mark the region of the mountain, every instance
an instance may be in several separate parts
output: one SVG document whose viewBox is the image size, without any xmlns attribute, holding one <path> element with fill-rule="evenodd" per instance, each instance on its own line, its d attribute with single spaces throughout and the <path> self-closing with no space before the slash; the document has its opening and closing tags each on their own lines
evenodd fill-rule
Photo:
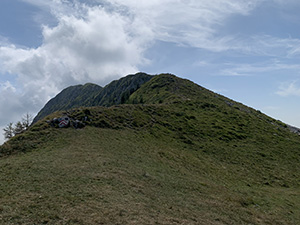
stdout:
<svg viewBox="0 0 300 225">
<path fill-rule="evenodd" d="M 83 85 L 72 86 L 65 89 L 47 103 L 40 111 L 34 119 L 33 122 L 34 123 L 48 115 L 56 111 L 66 110 L 78 107 L 99 106 L 108 106 L 120 104 L 125 102 L 133 92 L 137 90 L 141 85 L 150 80 L 153 76 L 143 73 L 138 73 L 134 75 L 129 75 L 125 77 L 118 80 L 112 82 L 103 88 L 95 84 L 90 83 Z"/>
<path fill-rule="evenodd" d="M 93 99 L 103 88 L 95 84 L 87 83 L 89 84 L 82 85 L 78 85 L 69 87 L 60 92 L 58 95 L 50 100 L 37 115 L 34 119 L 33 122 L 34 123 L 48 115 L 56 111 L 65 110 L 76 107 L 84 106 L 88 106 L 89 99 Z"/>
<path fill-rule="evenodd" d="M 141 85 L 119 104 L 106 107 L 102 106 L 84 107 L 68 109 L 68 115 L 75 120 L 85 118 L 86 127 L 82 129 L 58 129 L 50 126 L 46 121 L 62 115 L 65 111 L 53 113 L 38 121 L 25 132 L 14 137 L 0 147 L 0 202 L 0 223 L 5 224 L 241 224 L 297 224 L 300 220 L 300 136 L 290 131 L 287 125 L 256 110 L 217 94 L 188 80 L 182 79 L 170 74 L 162 74 L 153 77 Z"/>
<path fill-rule="evenodd" d="M 103 88 L 99 93 L 93 100 L 91 103 L 91 106 L 109 106 L 121 104 L 126 102 L 130 95 L 140 88 L 143 84 L 147 82 L 151 79 L 154 78 L 152 77 L 154 76 L 143 73 L 138 73 L 134 75 L 129 75 L 125 77 L 118 80 L 112 82 Z"/>
</svg>

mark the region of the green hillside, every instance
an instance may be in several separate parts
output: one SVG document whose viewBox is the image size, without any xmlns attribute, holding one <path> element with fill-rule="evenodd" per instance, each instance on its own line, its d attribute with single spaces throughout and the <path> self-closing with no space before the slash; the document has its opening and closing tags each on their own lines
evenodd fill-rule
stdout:
<svg viewBox="0 0 300 225">
<path fill-rule="evenodd" d="M 143 84 L 147 82 L 151 79 L 154 78 L 152 77 L 154 76 L 143 73 L 138 73 L 134 75 L 129 75 L 118 80 L 113 81 L 109 84 L 103 88 L 95 98 L 91 101 L 91 105 L 89 106 L 109 106 L 121 104 L 125 102 L 129 97 L 130 95 L 140 88 Z"/>
<path fill-rule="evenodd" d="M 300 137 L 290 131 L 286 125 L 246 106 L 214 93 L 189 81 L 167 74 L 156 76 L 142 85 L 128 97 L 124 104 L 107 107 L 98 106 L 86 108 L 82 107 L 69 110 L 68 114 L 71 118 L 80 120 L 84 117 L 89 117 L 84 129 L 58 129 L 49 126 L 46 120 L 59 116 L 62 112 L 56 112 L 37 122 L 26 132 L 13 138 L 0 147 L 0 203 L 0 224 L 240 224 L 297 224 L 300 220 Z"/>
<path fill-rule="evenodd" d="M 68 110 L 73 108 L 85 106 L 85 107 L 94 106 L 110 106 L 120 104 L 125 102 L 133 92 L 135 92 L 141 85 L 150 80 L 153 76 L 143 73 L 138 73 L 134 75 L 129 75 L 118 80 L 113 81 L 107 85 L 103 88 L 95 84 L 87 83 L 89 84 L 72 86 L 65 89 L 47 103 L 40 111 L 33 121 L 34 123 L 48 115 L 57 111 Z"/>
</svg>

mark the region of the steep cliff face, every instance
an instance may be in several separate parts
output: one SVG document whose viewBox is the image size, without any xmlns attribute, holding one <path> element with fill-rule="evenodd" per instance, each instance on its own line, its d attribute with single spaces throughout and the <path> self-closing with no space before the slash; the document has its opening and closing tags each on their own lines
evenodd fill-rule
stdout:
<svg viewBox="0 0 300 225">
<path fill-rule="evenodd" d="M 118 80 L 112 82 L 103 88 L 95 98 L 93 99 L 92 104 L 94 106 L 108 106 L 122 104 L 126 102 L 131 94 L 135 92 L 137 90 L 144 84 L 154 77 L 154 76 L 143 73 L 138 73 L 134 75 L 129 75 L 125 77 Z"/>
<path fill-rule="evenodd" d="M 71 86 L 67 88 L 62 91 L 48 102 L 46 104 L 40 111 L 34 119 L 33 122 L 34 123 L 48 115 L 56 111 L 67 110 L 78 107 L 101 106 L 108 106 L 120 104 L 124 103 L 128 99 L 130 95 L 138 89 L 142 85 L 151 79 L 153 76 L 143 73 L 138 73 L 134 75 L 129 75 L 125 77 L 118 80 L 114 81 L 107 85 L 103 88 L 98 85 L 89 83 L 84 85 Z"/>
<path fill-rule="evenodd" d="M 34 123 L 48 115 L 56 111 L 67 110 L 75 107 L 86 106 L 90 106 L 90 99 L 93 99 L 103 88 L 95 84 L 87 83 L 89 84 L 72 86 L 67 88 L 62 91 L 57 95 L 46 103 L 46 105 L 42 108 L 34 119 L 33 122 Z"/>
</svg>

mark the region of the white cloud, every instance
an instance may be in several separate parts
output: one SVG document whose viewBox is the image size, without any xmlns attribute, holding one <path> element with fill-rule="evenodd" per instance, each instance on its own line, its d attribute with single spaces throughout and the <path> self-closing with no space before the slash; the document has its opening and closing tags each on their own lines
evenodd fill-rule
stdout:
<svg viewBox="0 0 300 225">
<path fill-rule="evenodd" d="M 43 34 L 44 40 L 43 45 L 36 49 L 21 49 L 11 46 L 1 47 L 0 59 L 3 63 L 4 69 L 12 73 L 18 74 L 23 82 L 27 83 L 34 78 L 44 80 L 49 74 L 59 88 L 73 82 L 79 82 L 86 81 L 88 77 L 93 81 L 103 83 L 103 84 L 113 77 L 117 77 L 137 70 L 136 66 L 144 62 L 142 54 L 144 49 L 143 42 L 139 40 L 139 37 L 133 37 L 132 28 L 132 21 L 118 14 L 107 13 L 103 8 L 99 7 L 88 8 L 83 5 L 81 7 L 86 9 L 86 14 L 79 18 L 73 15 L 57 17 L 59 21 L 58 25 L 52 28 L 45 26 L 43 29 Z"/>
<path fill-rule="evenodd" d="M 252 36 L 245 36 L 235 33 L 228 35 L 224 35 L 220 30 L 226 26 L 226 21 L 233 16 L 251 16 L 251 13 L 259 6 L 265 6 L 266 0 L 204 0 L 200 1 L 194 0 L 167 0 L 163 1 L 157 0 L 150 1 L 146 0 L 134 1 L 136 0 L 110 0 L 114 7 L 125 14 L 129 15 L 141 24 L 151 29 L 154 39 L 164 41 L 177 43 L 179 45 L 184 45 L 208 50 L 214 52 L 220 52 L 232 50 L 247 54 L 271 56 L 280 54 L 282 56 L 290 56 L 294 54 L 299 54 L 300 39 L 290 38 L 280 38 L 265 34 L 256 34 Z M 296 3 L 292 0 L 284 1 L 274 0 L 274 4 L 281 6 L 283 5 L 291 7 Z"/>
<path fill-rule="evenodd" d="M 285 83 L 281 84 L 278 91 L 277 90 L 277 94 L 284 97 L 293 96 L 298 96 L 299 98 L 300 94 L 300 87 L 298 86 L 296 81 L 292 81 L 294 82 Z"/>
<path fill-rule="evenodd" d="M 220 36 L 218 33 L 218 29 L 224 25 L 224 21 L 229 17 L 233 15 L 247 15 L 262 1 L 254 0 L 246 0 L 242 1 L 236 0 L 204 0 L 200 1 L 194 0 L 183 0 L 149 1 L 143 0 L 139 1 L 129 0 L 125 1 L 121 0 L 112 0 L 115 4 L 124 6 L 131 13 L 141 21 L 151 27 L 155 34 L 155 38 L 160 40 L 177 43 L 181 45 L 186 45 L 210 50 L 211 51 L 222 51 L 231 49 L 236 39 L 232 36 Z"/>
<path fill-rule="evenodd" d="M 257 63 L 248 64 L 236 63 L 227 63 L 223 65 L 223 69 L 221 69 L 218 75 L 225 76 L 254 76 L 271 73 L 277 73 L 280 71 L 284 72 L 284 74 L 297 75 L 299 75 L 300 67 L 300 65 L 298 64 L 293 63 L 289 62 L 285 62 L 284 60 L 272 59 L 273 60 L 268 60 Z"/>
<path fill-rule="evenodd" d="M 253 42 L 258 44 L 253 44 L 254 48 L 254 49 L 263 55 L 276 56 L 289 57 L 297 55 L 299 53 L 300 43 L 300 39 L 290 38 L 278 38 L 267 35 L 260 35 L 262 36 L 257 36 L 253 38 Z"/>
<path fill-rule="evenodd" d="M 141 37 L 134 32 L 133 21 L 119 14 L 113 13 L 109 13 L 101 7 L 96 6 L 92 7 L 88 7 L 84 5 L 68 5 L 64 7 L 70 7 L 69 14 L 73 9 L 74 15 L 64 15 L 60 13 L 55 14 L 58 21 L 57 26 L 53 27 L 43 26 L 43 44 L 39 47 L 35 49 L 20 48 L 13 45 L 4 45 L 0 46 L 0 72 L 5 73 L 16 74 L 18 83 L 22 88 L 22 94 L 15 94 L 15 98 L 30 101 L 29 105 L 35 109 L 42 106 L 46 101 L 60 90 L 65 87 L 75 83 L 94 82 L 104 85 L 113 79 L 131 73 L 138 71 L 137 65 L 147 62 L 143 57 L 144 45 L 148 44 L 147 38 Z M 1 96 L 9 94 L 1 90 Z M 84 13 L 77 17 L 78 10 Z M 50 3 L 61 1 L 48 1 Z"/>
<path fill-rule="evenodd" d="M 16 88 L 8 81 L 4 83 L 0 83 L 0 103 L 1 107 L 0 122 L 0 126 L 3 126 L 18 119 L 20 114 L 26 112 L 26 105 L 21 100 L 18 95 Z"/>
</svg>

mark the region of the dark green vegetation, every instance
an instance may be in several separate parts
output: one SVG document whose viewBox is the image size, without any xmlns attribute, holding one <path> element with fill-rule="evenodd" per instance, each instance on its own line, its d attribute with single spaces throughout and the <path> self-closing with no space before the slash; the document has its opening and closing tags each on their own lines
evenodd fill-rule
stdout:
<svg viewBox="0 0 300 225">
<path fill-rule="evenodd" d="M 87 83 L 89 84 L 82 85 L 78 85 L 69 87 L 60 92 L 57 96 L 51 99 L 38 114 L 35 118 L 34 117 L 33 123 L 35 123 L 39 120 L 52 113 L 61 110 L 66 110 L 71 108 L 76 107 L 84 106 L 89 103 L 89 100 L 94 98 L 103 88 L 95 84 Z"/>
<path fill-rule="evenodd" d="M 36 123 L 25 132 L 14 137 L 1 147 L 0 170 L 0 223 L 5 224 L 240 224 L 298 224 L 300 219 L 300 137 L 289 131 L 286 125 L 259 112 L 202 88 L 187 80 L 180 79 L 171 75 L 159 75 L 146 82 L 124 100 L 124 104 L 107 107 L 74 108 L 69 110 L 69 115 L 75 119 L 90 118 L 85 129 L 52 129 L 45 121 L 61 114 L 57 112 Z"/>
<path fill-rule="evenodd" d="M 125 77 L 118 80 L 114 81 L 107 85 L 103 88 L 95 84 L 90 83 L 83 85 L 72 86 L 65 89 L 47 103 L 34 119 L 33 122 L 34 123 L 48 115 L 54 112 L 62 110 L 66 110 L 78 107 L 103 106 L 110 106 L 120 104 L 125 102 L 133 92 L 137 90 L 141 85 L 150 80 L 153 76 L 143 73 L 138 73 L 134 75 L 129 75 Z"/>
</svg>

